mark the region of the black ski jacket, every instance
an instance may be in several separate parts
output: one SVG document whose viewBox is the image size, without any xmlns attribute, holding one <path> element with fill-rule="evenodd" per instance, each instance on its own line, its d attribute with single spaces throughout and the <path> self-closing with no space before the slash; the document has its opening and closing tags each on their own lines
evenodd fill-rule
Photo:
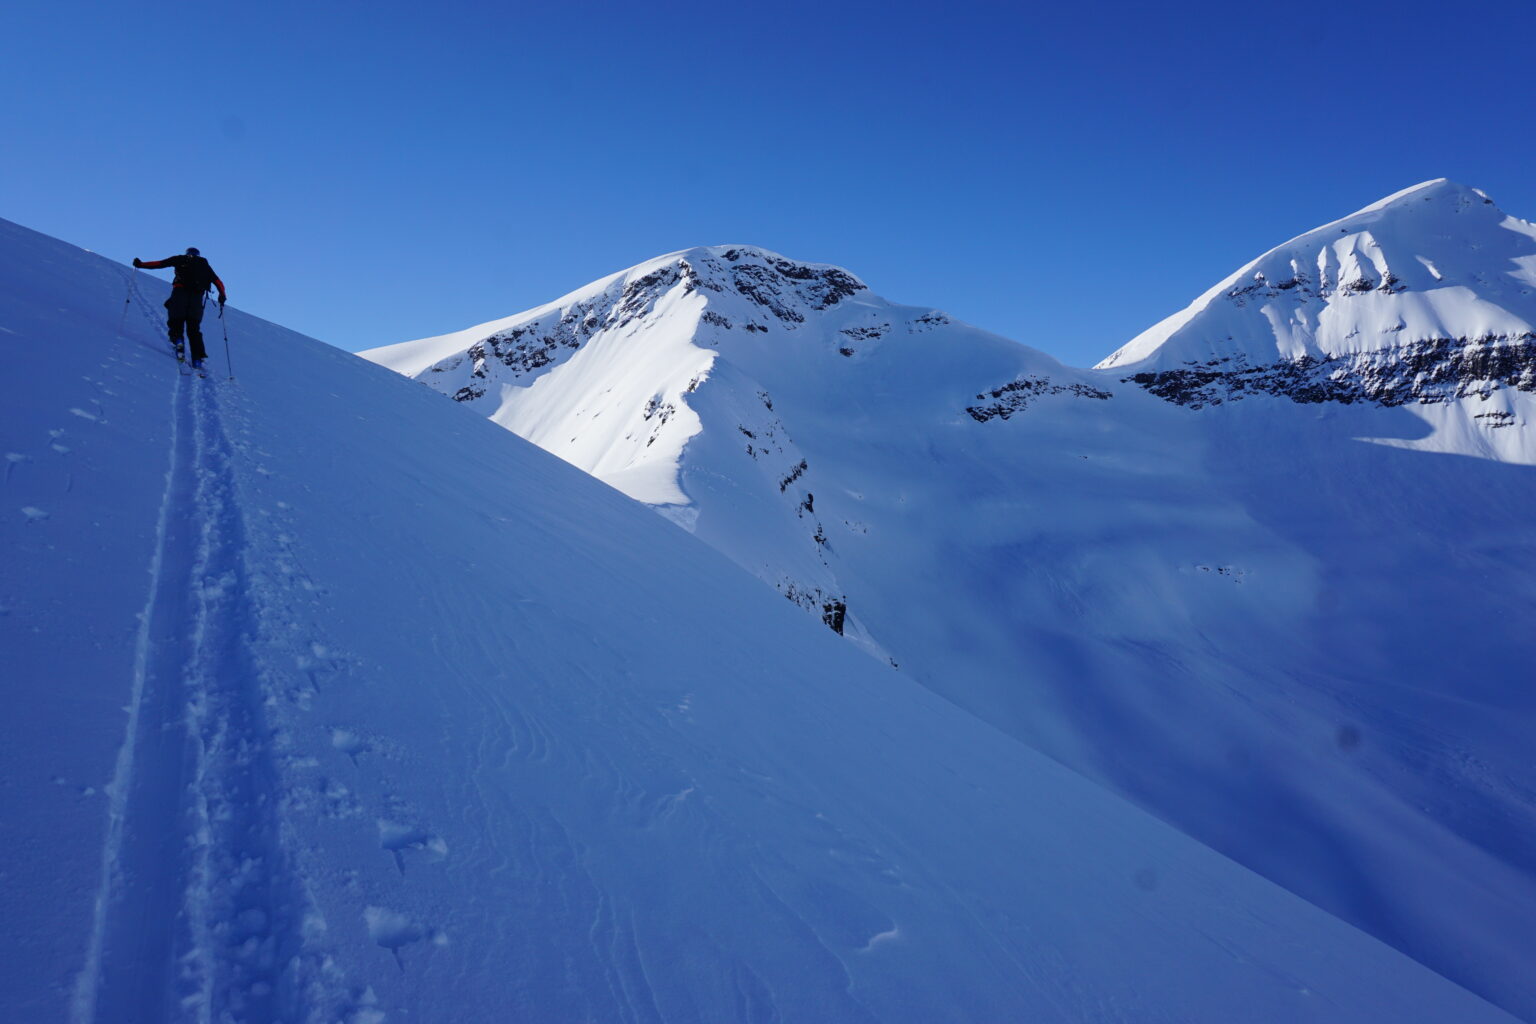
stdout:
<svg viewBox="0 0 1536 1024">
<path fill-rule="evenodd" d="M 181 254 L 158 261 L 147 262 L 139 261 L 136 265 L 145 269 L 159 269 L 169 267 L 176 269 L 172 288 L 184 288 L 197 293 L 206 293 L 212 285 L 217 287 L 221 302 L 226 298 L 225 286 L 206 259 L 200 256 Z"/>
</svg>

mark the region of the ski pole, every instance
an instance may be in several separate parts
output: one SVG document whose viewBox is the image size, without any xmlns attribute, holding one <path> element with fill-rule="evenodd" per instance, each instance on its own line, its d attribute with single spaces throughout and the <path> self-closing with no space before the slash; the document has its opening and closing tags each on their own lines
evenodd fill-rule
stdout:
<svg viewBox="0 0 1536 1024">
<path fill-rule="evenodd" d="M 119 328 L 117 333 L 120 337 L 124 330 L 126 322 L 126 315 L 131 304 L 133 292 L 133 286 L 132 271 L 130 270 L 127 278 L 128 290 L 125 296 L 125 301 L 120 320 Z"/>
<path fill-rule="evenodd" d="M 224 314 L 224 305 L 221 301 L 219 308 L 219 316 L 223 330 L 223 334 L 226 353 L 226 362 L 229 376 L 228 379 L 232 381 L 235 379 L 232 368 L 229 343 L 227 324 Z"/>
</svg>

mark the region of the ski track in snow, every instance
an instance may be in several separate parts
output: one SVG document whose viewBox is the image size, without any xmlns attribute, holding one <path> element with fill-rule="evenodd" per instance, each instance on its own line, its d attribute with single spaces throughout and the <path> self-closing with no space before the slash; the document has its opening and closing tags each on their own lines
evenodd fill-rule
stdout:
<svg viewBox="0 0 1536 1024">
<path fill-rule="evenodd" d="M 233 478 L 231 448 L 222 428 L 218 397 L 210 387 L 193 387 L 196 481 L 195 505 L 201 523 L 192 575 L 192 632 L 186 672 L 189 726 L 196 755 L 193 819 L 197 849 L 184 907 L 194 932 L 181 983 L 197 986 L 186 1000 L 198 1009 L 197 1019 L 278 1019 L 292 1015 L 298 995 L 284 969 L 296 956 L 303 911 L 280 836 L 274 796 L 278 791 L 270 731 L 265 722 L 263 676 L 251 645 L 261 625 L 248 575 L 248 541 Z"/>
<path fill-rule="evenodd" d="M 279 817 L 283 791 L 267 712 L 282 677 L 303 675 L 308 687 L 317 686 L 312 658 L 290 658 L 286 667 L 271 656 L 293 646 L 272 630 L 284 604 L 267 574 L 253 587 L 253 567 L 259 565 L 241 508 L 233 445 L 225 432 L 223 400 L 216 386 L 179 372 L 172 383 L 169 461 L 149 568 L 149 587 L 136 641 L 126 732 L 110 785 L 107 827 L 91 937 L 70 1010 L 75 1024 L 133 1020 L 211 1023 L 215 1021 L 335 1020 L 344 1009 L 328 993 L 320 957 L 305 949 L 305 937 L 316 925 L 309 896 L 294 868 Z M 278 558 L 279 580 L 313 589 L 289 558 Z M 158 333 L 162 322 L 134 283 L 130 291 L 140 311 Z M 286 692 L 287 702 L 302 705 L 304 686 Z M 395 836 L 404 850 L 415 835 Z M 324 650 L 309 639 L 307 655 Z"/>
<path fill-rule="evenodd" d="M 99 994 L 103 970 L 103 950 L 109 928 L 116 929 L 124 913 L 122 904 L 124 881 L 121 870 L 130 791 L 133 786 L 140 727 L 150 669 L 151 633 L 162 591 L 170 512 L 179 490 L 181 379 L 178 375 L 171 394 L 171 425 L 169 463 L 166 473 L 166 485 L 158 515 L 154 548 L 149 565 L 149 591 L 137 634 L 125 738 L 119 751 L 112 780 L 108 784 L 108 819 L 90 941 L 72 1005 L 72 1021 L 81 1024 L 97 1020 Z M 152 732 L 165 736 L 158 722 Z"/>
</svg>

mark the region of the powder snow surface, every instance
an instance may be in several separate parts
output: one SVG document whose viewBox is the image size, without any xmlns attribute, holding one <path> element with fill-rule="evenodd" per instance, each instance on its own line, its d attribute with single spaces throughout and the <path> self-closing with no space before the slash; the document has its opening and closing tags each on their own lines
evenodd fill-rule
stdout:
<svg viewBox="0 0 1536 1024">
<path fill-rule="evenodd" d="M 1266 393 L 1185 408 L 1146 392 L 1129 373 L 1221 358 L 1258 365 L 1295 357 L 1396 360 L 1399 347 L 1499 337 L 1488 346 L 1529 344 L 1536 231 L 1464 186 L 1431 181 L 1277 248 L 1096 370 L 1079 370 L 930 310 L 882 300 L 850 274 L 747 246 L 708 246 L 668 255 L 492 325 L 367 354 L 434 387 L 662 512 L 873 656 L 999 729 L 1116 791 L 1198 839 L 1504 1007 L 1536 1020 L 1536 771 L 1530 756 L 1536 609 L 1536 397 L 1529 381 L 1482 384 L 1428 402 L 1300 402 Z"/>
<path fill-rule="evenodd" d="M 1147 815 L 853 649 L 684 531 L 476 415 L 386 371 L 232 309 L 228 320 L 239 381 L 179 377 L 159 331 L 165 283 L 1 221 L 4 481 L 0 488 L 0 633 L 8 707 L 0 750 L 0 1016 L 14 1021 L 240 1021 L 1301 1020 L 1480 1021 L 1510 1018 L 1446 979 Z"/>
</svg>

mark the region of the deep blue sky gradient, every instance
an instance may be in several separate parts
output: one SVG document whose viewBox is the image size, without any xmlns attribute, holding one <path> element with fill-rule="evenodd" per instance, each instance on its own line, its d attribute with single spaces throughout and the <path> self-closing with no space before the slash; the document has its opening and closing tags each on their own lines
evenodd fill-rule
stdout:
<svg viewBox="0 0 1536 1024">
<path fill-rule="evenodd" d="M 936 307 L 1080 365 L 1092 363 L 1268 247 L 1409 185 L 1443 175 L 1487 190 L 1507 212 L 1536 220 L 1536 109 L 1529 76 L 1536 3 L 1248 4 L 1079 3 L 1046 7 L 1006 3 L 502 4 L 436 3 L 90 4 L 6 4 L 0 26 L 0 216 L 125 261 L 203 247 L 241 308 L 352 350 L 445 332 L 521 310 L 655 255 L 697 244 L 748 243 L 850 268 L 890 300 Z"/>
</svg>

